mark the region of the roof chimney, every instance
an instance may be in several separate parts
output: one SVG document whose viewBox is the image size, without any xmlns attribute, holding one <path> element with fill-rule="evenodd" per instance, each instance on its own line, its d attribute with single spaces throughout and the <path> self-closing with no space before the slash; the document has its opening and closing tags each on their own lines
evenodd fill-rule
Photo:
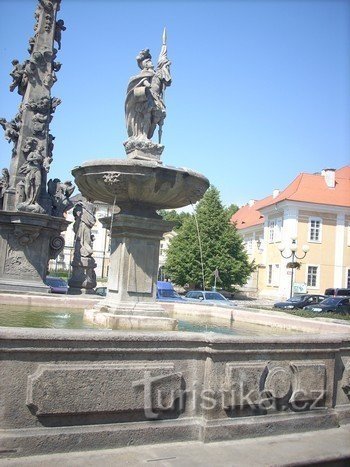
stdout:
<svg viewBox="0 0 350 467">
<path fill-rule="evenodd" d="M 248 203 L 249 207 L 251 207 L 255 204 L 255 200 L 253 199 L 251 199 L 251 201 L 250 199 Z"/>
<path fill-rule="evenodd" d="M 273 192 L 273 194 L 272 195 L 274 200 L 280 193 L 280 190 L 278 189 L 274 189 Z"/>
<path fill-rule="evenodd" d="M 321 175 L 324 176 L 326 184 L 329 188 L 335 188 L 335 169 L 329 168 L 327 168 L 322 170 Z"/>
</svg>

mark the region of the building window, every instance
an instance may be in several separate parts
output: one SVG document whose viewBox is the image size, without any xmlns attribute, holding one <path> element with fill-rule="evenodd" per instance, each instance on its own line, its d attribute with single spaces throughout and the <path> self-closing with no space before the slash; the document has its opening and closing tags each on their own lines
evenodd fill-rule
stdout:
<svg viewBox="0 0 350 467">
<path fill-rule="evenodd" d="M 322 226 L 322 219 L 318 218 L 309 218 L 309 241 L 314 242 L 321 242 Z"/>
<path fill-rule="evenodd" d="M 253 241 L 253 237 L 247 237 L 245 240 L 245 247 L 248 254 L 251 254 L 252 253 Z"/>
<path fill-rule="evenodd" d="M 279 285 L 279 264 L 272 264 L 268 265 L 268 285 L 277 286 Z"/>
<path fill-rule="evenodd" d="M 318 266 L 308 266 L 307 271 L 307 286 L 316 288 L 318 283 Z"/>
<path fill-rule="evenodd" d="M 282 238 L 282 218 L 279 218 L 275 220 L 275 231 L 274 238 L 275 242 L 280 242 Z"/>
<path fill-rule="evenodd" d="M 347 275 L 346 288 L 350 288 L 350 269 L 347 270 Z"/>
<path fill-rule="evenodd" d="M 273 219 L 271 222 L 270 220 L 268 224 L 269 232 L 269 241 L 270 243 L 274 242 L 275 234 L 275 222 Z"/>
<path fill-rule="evenodd" d="M 268 285 L 272 285 L 272 271 L 273 265 L 268 265 Z"/>
</svg>

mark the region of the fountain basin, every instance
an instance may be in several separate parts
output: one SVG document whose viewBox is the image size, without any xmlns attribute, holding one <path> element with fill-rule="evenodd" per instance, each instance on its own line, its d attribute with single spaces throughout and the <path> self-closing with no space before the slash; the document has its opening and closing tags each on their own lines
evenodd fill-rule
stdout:
<svg viewBox="0 0 350 467">
<path fill-rule="evenodd" d="M 192 441 L 205 442 L 304 432 L 337 427 L 350 421 L 350 336 L 340 335 L 311 335 L 282 337 L 254 337 L 168 332 L 75 331 L 55 329 L 0 328 L 0 350 L 2 377 L 0 381 L 3 408 L 0 414 L 1 448 L 6 457 L 107 448 L 167 442 Z M 266 394 L 271 394 L 271 405 L 266 402 Z"/>
<path fill-rule="evenodd" d="M 139 207 L 148 207 L 152 210 L 169 209 L 179 208 L 196 202 L 202 198 L 210 183 L 206 177 L 189 169 L 164 166 L 156 162 L 127 159 L 105 159 L 86 162 L 72 170 L 77 185 L 83 195 L 87 198 L 104 202 L 111 205 L 116 203 L 124 212 L 130 210 L 134 211 Z"/>
</svg>

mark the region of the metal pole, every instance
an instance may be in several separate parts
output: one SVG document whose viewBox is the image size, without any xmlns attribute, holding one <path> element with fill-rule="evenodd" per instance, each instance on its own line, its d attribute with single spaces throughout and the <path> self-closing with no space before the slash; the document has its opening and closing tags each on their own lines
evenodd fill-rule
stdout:
<svg viewBox="0 0 350 467">
<path fill-rule="evenodd" d="M 294 272 L 294 268 L 293 266 L 292 268 L 291 279 L 290 294 L 290 298 L 292 298 L 293 294 L 293 288 Z M 296 253 L 292 252 L 292 263 L 293 263 L 292 265 L 294 266 L 295 254 Z"/>
</svg>

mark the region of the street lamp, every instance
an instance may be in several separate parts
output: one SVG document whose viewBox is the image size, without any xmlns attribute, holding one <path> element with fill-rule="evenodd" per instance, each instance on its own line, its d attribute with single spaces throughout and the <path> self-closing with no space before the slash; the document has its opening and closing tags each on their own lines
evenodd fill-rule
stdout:
<svg viewBox="0 0 350 467">
<path fill-rule="evenodd" d="M 281 255 L 284 259 L 288 259 L 291 258 L 292 260 L 290 264 L 290 266 L 292 270 L 291 278 L 290 293 L 290 299 L 293 295 L 293 286 L 294 274 L 294 270 L 297 266 L 295 260 L 295 259 L 299 259 L 300 260 L 304 258 L 309 250 L 309 246 L 305 244 L 302 246 L 303 256 L 298 256 L 296 252 L 297 252 L 297 237 L 291 237 L 291 242 L 292 242 L 289 248 L 292 254 L 288 255 L 284 255 L 283 253 L 286 248 L 283 244 L 279 245 L 278 248 L 281 254 Z"/>
</svg>

